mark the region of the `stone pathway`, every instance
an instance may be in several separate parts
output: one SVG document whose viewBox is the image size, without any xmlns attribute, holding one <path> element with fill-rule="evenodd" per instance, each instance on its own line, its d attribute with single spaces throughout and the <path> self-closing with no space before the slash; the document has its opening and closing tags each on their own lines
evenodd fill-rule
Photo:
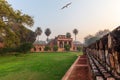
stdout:
<svg viewBox="0 0 120 80">
<path fill-rule="evenodd" d="M 79 56 L 77 59 L 66 73 L 62 79 L 63 80 L 91 80 L 89 77 L 89 70 L 87 60 L 85 55 L 81 55 L 83 56 Z"/>
</svg>

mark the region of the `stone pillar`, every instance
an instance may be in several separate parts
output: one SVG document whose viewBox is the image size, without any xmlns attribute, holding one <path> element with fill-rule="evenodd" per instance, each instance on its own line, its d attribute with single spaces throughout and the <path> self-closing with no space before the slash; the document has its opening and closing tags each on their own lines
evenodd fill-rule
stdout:
<svg viewBox="0 0 120 80">
<path fill-rule="evenodd" d="M 57 45 L 59 49 L 60 46 L 59 41 L 57 41 Z"/>
<path fill-rule="evenodd" d="M 64 41 L 62 41 L 63 46 L 62 44 L 63 48 L 64 48 L 64 44 L 65 46 Z"/>
<path fill-rule="evenodd" d="M 67 44 L 69 44 L 69 41 L 67 41 Z"/>
</svg>

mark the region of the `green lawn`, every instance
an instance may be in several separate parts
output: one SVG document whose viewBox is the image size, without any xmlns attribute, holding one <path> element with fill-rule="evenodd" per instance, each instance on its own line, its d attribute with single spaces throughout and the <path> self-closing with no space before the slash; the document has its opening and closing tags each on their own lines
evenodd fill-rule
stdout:
<svg viewBox="0 0 120 80">
<path fill-rule="evenodd" d="M 60 80 L 67 70 L 68 70 L 71 65 L 75 60 L 80 53 L 68 52 L 66 53 L 35 53 L 25 54 L 15 57 L 17 56 L 0 56 L 0 80 Z"/>
</svg>

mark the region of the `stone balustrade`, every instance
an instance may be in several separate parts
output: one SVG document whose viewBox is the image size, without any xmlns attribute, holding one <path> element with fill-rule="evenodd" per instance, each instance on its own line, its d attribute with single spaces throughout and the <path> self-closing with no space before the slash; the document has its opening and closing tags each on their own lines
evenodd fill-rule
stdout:
<svg viewBox="0 0 120 80">
<path fill-rule="evenodd" d="M 93 79 L 96 80 L 120 80 L 120 27 L 118 27 L 106 35 L 104 36 L 99 40 L 98 40 L 94 43 L 85 48 L 85 52 L 87 55 L 90 67 L 92 74 Z"/>
</svg>

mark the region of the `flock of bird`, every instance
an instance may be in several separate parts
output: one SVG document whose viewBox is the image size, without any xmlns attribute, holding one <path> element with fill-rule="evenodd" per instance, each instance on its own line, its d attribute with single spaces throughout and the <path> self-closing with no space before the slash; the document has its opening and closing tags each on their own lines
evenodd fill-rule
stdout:
<svg viewBox="0 0 120 80">
<path fill-rule="evenodd" d="M 62 10 L 66 8 L 72 4 L 72 2 L 71 2 L 67 4 L 60 9 Z"/>
</svg>

